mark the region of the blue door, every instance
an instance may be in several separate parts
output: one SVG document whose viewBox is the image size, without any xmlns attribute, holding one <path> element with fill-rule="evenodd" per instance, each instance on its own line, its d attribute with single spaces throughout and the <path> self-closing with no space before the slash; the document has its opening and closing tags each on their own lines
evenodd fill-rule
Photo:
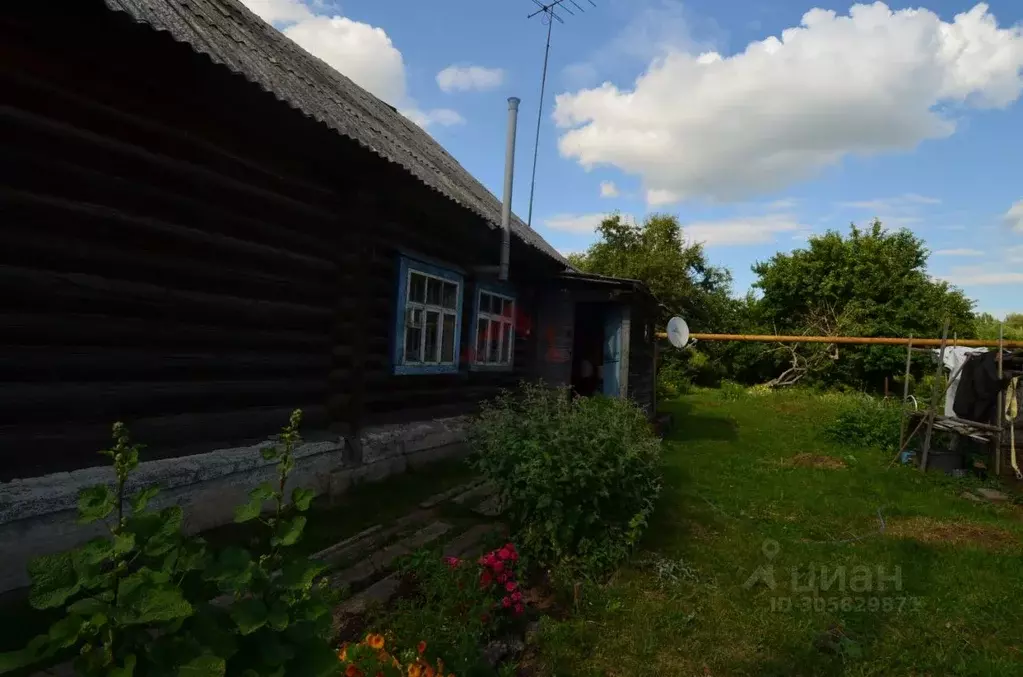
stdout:
<svg viewBox="0 0 1023 677">
<path fill-rule="evenodd" d="M 603 375 L 603 393 L 608 396 L 620 397 L 620 372 L 622 356 L 622 314 L 620 306 L 609 306 L 606 312 L 604 326 Z"/>
</svg>

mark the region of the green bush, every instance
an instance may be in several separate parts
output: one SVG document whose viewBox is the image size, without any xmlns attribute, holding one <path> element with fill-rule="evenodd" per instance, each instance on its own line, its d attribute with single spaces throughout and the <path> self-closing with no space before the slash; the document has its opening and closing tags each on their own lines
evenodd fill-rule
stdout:
<svg viewBox="0 0 1023 677">
<path fill-rule="evenodd" d="M 266 528 L 262 551 L 254 556 L 240 547 L 211 553 L 202 539 L 182 536 L 182 508 L 175 506 L 152 512 L 148 506 L 159 490 L 149 487 L 130 497 L 124 492 L 128 479 L 138 464 L 140 446 L 131 444 L 126 429 L 119 422 L 113 427 L 114 447 L 101 453 L 111 458 L 115 473 L 114 487 L 99 485 L 82 490 L 78 501 L 79 523 L 105 522 L 109 533 L 71 551 L 40 557 L 30 565 L 32 605 L 38 609 L 62 609 L 65 615 L 20 651 L 0 654 L 0 674 L 75 657 L 75 673 L 90 676 L 175 675 L 324 675 L 336 672 L 337 660 L 329 644 L 330 609 L 324 588 L 313 583 L 323 566 L 304 557 L 290 555 L 288 549 L 300 539 L 313 492 L 295 488 L 288 502 L 283 490 L 294 465 L 293 449 L 300 441 L 298 430 L 301 412 L 296 410 L 279 438 L 283 448 L 274 445 L 263 450 L 264 459 L 277 459 L 278 481 L 253 489 L 247 503 L 236 510 L 236 521 L 262 520 Z M 262 508 L 269 501 L 274 509 L 264 518 Z"/>
<path fill-rule="evenodd" d="M 727 401 L 736 401 L 742 399 L 748 395 L 745 387 L 735 382 L 727 380 L 723 380 L 720 385 L 719 393 L 722 398 Z"/>
<path fill-rule="evenodd" d="M 671 400 L 690 393 L 692 385 L 683 368 L 677 361 L 666 361 L 658 367 L 656 383 L 656 400 L 661 401 Z"/>
<path fill-rule="evenodd" d="M 832 441 L 849 446 L 872 447 L 892 452 L 897 451 L 900 435 L 902 410 L 897 402 L 879 400 L 868 395 L 843 395 L 837 416 L 829 423 L 825 424 L 823 431 L 826 438 Z"/>
<path fill-rule="evenodd" d="M 643 412 L 628 400 L 601 397 L 573 398 L 564 390 L 525 383 L 517 393 L 506 392 L 485 406 L 468 431 L 476 468 L 496 484 L 525 557 L 541 567 L 559 566 L 584 575 L 596 576 L 608 571 L 629 553 L 644 530 L 661 487 L 661 446 Z"/>
</svg>

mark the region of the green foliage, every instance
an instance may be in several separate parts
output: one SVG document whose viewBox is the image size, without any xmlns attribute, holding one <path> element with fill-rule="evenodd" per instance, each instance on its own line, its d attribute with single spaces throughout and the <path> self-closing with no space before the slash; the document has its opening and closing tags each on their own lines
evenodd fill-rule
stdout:
<svg viewBox="0 0 1023 677">
<path fill-rule="evenodd" d="M 900 437 L 902 408 L 896 403 L 860 394 L 845 396 L 836 417 L 824 426 L 823 430 L 825 437 L 837 443 L 849 446 L 877 448 L 890 452 L 897 451 Z"/>
<path fill-rule="evenodd" d="M 993 340 L 997 340 L 999 336 L 999 330 L 1001 327 L 1003 339 L 1009 341 L 1023 341 L 1023 313 L 1009 313 L 1003 320 L 999 320 L 989 313 L 982 313 L 977 315 L 976 321 L 977 327 L 977 338 Z"/>
<path fill-rule="evenodd" d="M 662 214 L 649 215 L 641 224 L 629 223 L 616 213 L 604 219 L 597 229 L 598 239 L 584 254 L 570 259 L 574 266 L 588 272 L 642 280 L 665 307 L 661 327 L 672 315 L 681 314 L 694 326 L 700 327 L 702 331 L 725 330 L 720 324 L 732 302 L 730 298 L 731 277 L 728 270 L 710 265 L 701 244 L 684 241 L 677 216 Z"/>
<path fill-rule="evenodd" d="M 313 494 L 297 488 L 288 504 L 283 490 L 294 464 L 293 449 L 300 441 L 298 428 L 302 412 L 296 410 L 280 437 L 282 448 L 274 447 L 263 456 L 278 459 L 278 484 L 258 487 L 237 514 L 246 520 L 259 518 L 263 500 L 275 506 L 272 516 L 262 520 L 267 528 L 264 550 L 258 557 L 236 547 L 210 553 L 202 539 L 182 536 L 182 510 L 176 506 L 153 511 L 148 506 L 158 492 L 151 486 L 128 498 L 124 486 L 138 464 L 139 446 L 131 444 L 123 423 L 113 425 L 114 448 L 101 452 L 113 461 L 115 486 L 94 486 L 82 491 L 78 501 L 79 523 L 105 522 L 109 533 L 71 551 L 41 557 L 30 564 L 31 604 L 38 609 L 63 608 L 64 616 L 20 651 L 0 655 L 0 674 L 76 655 L 74 670 L 80 675 L 272 675 L 322 675 L 336 668 L 336 659 L 328 644 L 330 607 L 321 588 L 313 583 L 322 566 L 305 558 L 291 557 L 285 549 L 299 539 L 306 519 L 296 513 L 308 509 Z M 231 598 L 225 603 L 214 602 L 226 592 Z"/>
<path fill-rule="evenodd" d="M 677 361 L 662 362 L 658 367 L 656 385 L 656 397 L 658 401 L 670 400 L 689 393 L 692 385 L 681 364 Z"/>
<path fill-rule="evenodd" d="M 961 291 L 928 276 L 926 268 L 928 254 L 923 242 L 907 230 L 886 231 L 876 219 L 867 231 L 852 225 L 848 237 L 834 231 L 810 238 L 808 248 L 778 254 L 752 268 L 759 278 L 754 286 L 761 291 L 758 310 L 761 325 L 780 334 L 801 334 L 875 336 L 934 336 L 939 333 L 946 317 L 950 319 L 950 330 L 963 338 L 975 336 L 976 330 L 971 302 Z M 886 376 L 902 373 L 906 350 L 889 346 L 842 346 L 838 359 L 826 359 L 829 349 L 824 343 L 800 347 L 811 371 L 806 382 L 843 383 L 863 388 L 877 389 Z"/>
<path fill-rule="evenodd" d="M 414 585 L 415 595 L 398 601 L 394 608 L 374 619 L 373 624 L 386 629 L 396 638 L 398 645 L 414 646 L 421 639 L 434 652 L 443 657 L 448 670 L 459 675 L 493 674 L 481 656 L 481 646 L 523 618 L 522 594 L 518 588 L 516 565 L 518 555 L 510 544 L 476 561 L 442 558 L 435 552 L 422 550 L 401 562 L 400 573 Z M 502 571 L 494 572 L 495 565 Z"/>
<path fill-rule="evenodd" d="M 727 401 L 736 401 L 746 397 L 746 388 L 740 384 L 729 380 L 725 380 L 721 382 L 719 392 L 722 398 Z"/>
<path fill-rule="evenodd" d="M 572 398 L 565 390 L 524 383 L 518 393 L 506 392 L 484 406 L 468 432 L 476 467 L 497 485 L 522 551 L 536 564 L 546 567 L 560 565 L 587 575 L 602 575 L 629 554 L 646 526 L 661 486 L 660 445 L 643 413 L 630 401 L 604 397 Z"/>
</svg>

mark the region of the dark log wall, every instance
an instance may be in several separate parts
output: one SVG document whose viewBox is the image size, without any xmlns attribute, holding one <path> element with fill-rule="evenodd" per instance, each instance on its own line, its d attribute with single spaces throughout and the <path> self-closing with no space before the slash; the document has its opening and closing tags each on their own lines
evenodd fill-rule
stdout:
<svg viewBox="0 0 1023 677">
<path fill-rule="evenodd" d="M 27 17 L 21 10 L 0 17 L 0 135 L 4 140 L 0 186 L 0 480 L 98 464 L 113 420 L 126 420 L 148 459 L 198 452 L 259 439 L 279 428 L 293 407 L 303 407 L 309 427 L 352 426 L 466 411 L 516 375 L 462 373 L 450 376 L 391 376 L 389 360 L 399 245 L 441 257 L 458 241 L 455 264 L 496 263 L 499 238 L 477 219 L 384 162 L 163 34 L 91 5 L 78 13 Z M 536 270 L 552 263 L 515 242 L 512 268 Z M 521 331 L 516 349 L 517 373 L 529 369 L 531 338 Z M 467 294 L 463 332 L 468 332 L 472 305 Z"/>
</svg>

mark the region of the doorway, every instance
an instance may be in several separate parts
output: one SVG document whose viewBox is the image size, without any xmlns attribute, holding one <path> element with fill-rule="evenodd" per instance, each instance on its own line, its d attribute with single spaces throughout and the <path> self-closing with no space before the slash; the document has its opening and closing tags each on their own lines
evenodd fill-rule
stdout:
<svg viewBox="0 0 1023 677">
<path fill-rule="evenodd" d="M 604 352 L 604 313 L 609 304 L 598 302 L 581 302 L 576 304 L 572 354 L 573 358 L 571 384 L 574 393 L 581 396 L 590 396 L 604 392 L 603 376 Z"/>
<path fill-rule="evenodd" d="M 598 394 L 615 397 L 623 396 L 625 355 L 628 342 L 625 336 L 627 309 L 620 304 L 609 302 L 580 302 L 576 304 L 573 349 L 572 388 L 578 395 L 587 396 Z"/>
</svg>

